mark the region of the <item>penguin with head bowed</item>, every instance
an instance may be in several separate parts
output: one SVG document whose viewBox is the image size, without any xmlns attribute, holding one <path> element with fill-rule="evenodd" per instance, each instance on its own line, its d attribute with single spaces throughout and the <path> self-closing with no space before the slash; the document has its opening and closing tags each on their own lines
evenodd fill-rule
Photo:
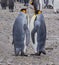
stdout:
<svg viewBox="0 0 59 65">
<path fill-rule="evenodd" d="M 30 34 L 29 29 L 27 23 L 27 19 L 26 15 L 27 11 L 26 8 L 24 8 L 20 10 L 19 14 L 14 23 L 13 28 L 13 40 L 12 44 L 14 44 L 15 55 L 18 56 L 20 51 L 22 53 L 19 55 L 24 56 L 28 56 L 24 53 L 26 53 L 26 46 L 28 46 L 30 39 Z M 25 40 L 26 37 L 26 42 Z"/>
<path fill-rule="evenodd" d="M 42 53 L 46 55 L 45 48 L 46 35 L 46 26 L 43 14 L 42 15 L 42 11 L 38 10 L 35 10 L 35 17 L 33 25 L 33 28 L 31 32 L 31 38 L 33 43 L 36 47 L 35 48 L 35 54 L 33 55 L 37 55 L 40 56 L 41 54 Z M 35 34 L 37 33 L 37 38 Z M 36 39 L 35 40 L 35 38 L 36 38 Z"/>
</svg>

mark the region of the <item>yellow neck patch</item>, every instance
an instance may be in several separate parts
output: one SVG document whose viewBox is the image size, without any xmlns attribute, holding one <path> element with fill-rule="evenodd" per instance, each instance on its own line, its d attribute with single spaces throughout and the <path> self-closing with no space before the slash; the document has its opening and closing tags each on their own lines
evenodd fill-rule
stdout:
<svg viewBox="0 0 59 65">
<path fill-rule="evenodd" d="M 30 2 L 31 5 L 33 5 L 33 2 Z"/>
<path fill-rule="evenodd" d="M 38 14 L 41 14 L 42 12 L 43 11 L 38 11 Z"/>
</svg>

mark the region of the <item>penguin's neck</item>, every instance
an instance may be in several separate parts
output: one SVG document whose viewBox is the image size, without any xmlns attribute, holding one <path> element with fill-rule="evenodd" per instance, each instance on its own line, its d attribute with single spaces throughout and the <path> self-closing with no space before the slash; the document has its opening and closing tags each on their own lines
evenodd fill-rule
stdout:
<svg viewBox="0 0 59 65">
<path fill-rule="evenodd" d="M 42 11 L 38 11 L 38 14 L 42 14 Z"/>
</svg>

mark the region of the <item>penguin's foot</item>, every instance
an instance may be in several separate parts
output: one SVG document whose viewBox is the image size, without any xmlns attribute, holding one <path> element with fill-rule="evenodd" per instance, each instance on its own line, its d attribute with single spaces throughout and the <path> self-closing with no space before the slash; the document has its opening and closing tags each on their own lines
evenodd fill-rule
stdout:
<svg viewBox="0 0 59 65">
<path fill-rule="evenodd" d="M 19 56 L 19 53 L 15 53 L 15 56 Z"/>
<path fill-rule="evenodd" d="M 23 52 L 22 51 L 20 56 L 29 56 L 27 55 Z"/>
<path fill-rule="evenodd" d="M 42 52 L 39 52 L 39 56 L 40 56 Z"/>
<path fill-rule="evenodd" d="M 41 54 L 41 52 L 37 53 L 35 53 L 36 56 L 40 56 Z"/>
<path fill-rule="evenodd" d="M 40 56 L 40 54 L 38 53 L 34 53 L 36 54 L 32 54 L 29 56 Z"/>
<path fill-rule="evenodd" d="M 46 55 L 46 51 L 40 51 L 39 53 L 41 54 L 42 52 L 45 56 Z"/>
</svg>

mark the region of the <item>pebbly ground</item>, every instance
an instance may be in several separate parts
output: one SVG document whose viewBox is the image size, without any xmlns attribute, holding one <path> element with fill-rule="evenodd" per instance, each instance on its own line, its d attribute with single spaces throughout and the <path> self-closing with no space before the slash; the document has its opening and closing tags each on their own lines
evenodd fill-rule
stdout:
<svg viewBox="0 0 59 65">
<path fill-rule="evenodd" d="M 48 54 L 44 55 L 43 54 L 39 57 L 40 56 L 36 56 L 22 57 L 21 56 L 15 57 L 14 54 L 14 50 L 12 44 L 12 32 L 13 24 L 15 20 L 15 19 L 17 16 L 21 7 L 23 7 L 23 4 L 15 3 L 15 8 L 13 14 L 12 12 L 10 13 L 8 9 L 8 7 L 6 10 L 2 10 L 0 6 L 0 65 L 59 65 L 59 14 L 55 14 L 53 13 L 53 9 L 43 9 L 43 13 L 45 18 L 45 21 L 47 29 L 47 33 L 46 48 L 46 53 Z M 31 48 L 28 48 L 28 54 L 34 53 L 33 52 L 33 50 L 31 45 L 28 46 Z M 33 14 L 32 15 L 33 11 L 34 10 L 30 9 L 30 13 L 29 14 L 31 20 L 31 17 Z"/>
</svg>

